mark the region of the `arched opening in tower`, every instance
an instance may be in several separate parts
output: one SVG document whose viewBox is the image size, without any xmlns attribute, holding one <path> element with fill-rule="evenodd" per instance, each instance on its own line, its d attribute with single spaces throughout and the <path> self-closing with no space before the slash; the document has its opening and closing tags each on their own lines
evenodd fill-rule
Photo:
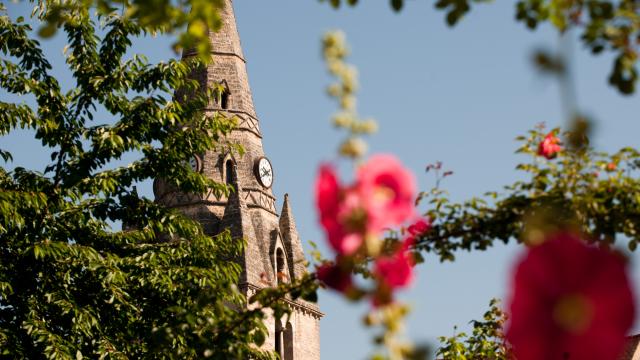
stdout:
<svg viewBox="0 0 640 360">
<path fill-rule="evenodd" d="M 278 248 L 276 252 L 276 274 L 277 284 L 283 283 L 287 281 L 287 276 L 285 270 L 285 260 L 284 253 L 282 249 Z"/>
<path fill-rule="evenodd" d="M 294 337 L 292 325 L 290 322 L 287 322 L 286 327 L 282 327 L 281 320 L 277 319 L 275 327 L 275 352 L 279 355 L 281 360 L 293 360 L 293 345 Z"/>
<path fill-rule="evenodd" d="M 293 360 L 293 347 L 294 337 L 292 325 L 290 322 L 288 322 L 285 329 L 283 338 L 284 342 L 283 360 Z"/>
<path fill-rule="evenodd" d="M 226 110 L 229 108 L 230 102 L 230 93 L 228 85 L 226 80 L 222 80 L 221 82 L 215 84 L 215 95 L 214 99 L 215 103 L 221 107 L 221 109 Z"/>
<path fill-rule="evenodd" d="M 229 185 L 233 183 L 234 177 L 234 170 L 233 161 L 230 159 L 226 161 L 225 166 L 225 183 Z"/>
<path fill-rule="evenodd" d="M 279 355 L 282 360 L 283 356 L 283 349 L 282 345 L 283 339 L 283 330 L 281 324 L 280 319 L 276 319 L 275 332 L 275 352 Z"/>
<path fill-rule="evenodd" d="M 221 97 L 221 108 L 227 110 L 229 107 L 229 94 L 228 90 L 226 90 L 222 92 Z"/>
</svg>

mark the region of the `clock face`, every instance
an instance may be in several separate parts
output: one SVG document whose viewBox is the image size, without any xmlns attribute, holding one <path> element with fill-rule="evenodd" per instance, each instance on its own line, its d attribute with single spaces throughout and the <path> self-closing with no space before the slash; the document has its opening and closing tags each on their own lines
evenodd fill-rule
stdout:
<svg viewBox="0 0 640 360">
<path fill-rule="evenodd" d="M 271 164 L 267 158 L 261 156 L 256 163 L 256 167 L 255 169 L 257 178 L 261 185 L 267 188 L 271 187 L 273 180 L 273 172 Z"/>
<path fill-rule="evenodd" d="M 189 159 L 189 164 L 192 170 L 198 172 L 196 171 L 200 171 L 201 163 L 201 162 L 198 156 L 194 156 Z"/>
</svg>

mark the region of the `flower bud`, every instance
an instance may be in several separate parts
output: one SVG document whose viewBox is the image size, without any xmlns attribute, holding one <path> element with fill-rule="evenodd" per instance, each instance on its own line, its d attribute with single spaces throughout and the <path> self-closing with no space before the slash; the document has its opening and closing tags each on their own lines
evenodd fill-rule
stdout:
<svg viewBox="0 0 640 360">
<path fill-rule="evenodd" d="M 350 114 L 345 112 L 342 112 L 335 114 L 333 118 L 333 122 L 334 126 L 344 128 L 351 126 L 354 121 L 353 120 L 353 116 Z"/>
<path fill-rule="evenodd" d="M 340 154 L 347 157 L 356 158 L 362 157 L 366 153 L 367 149 L 367 145 L 361 138 L 352 137 L 347 140 L 341 145 L 339 150 Z"/>
<path fill-rule="evenodd" d="M 332 97 L 338 97 L 342 95 L 342 90 L 339 84 L 332 84 L 327 87 L 327 94 Z"/>
<path fill-rule="evenodd" d="M 355 96 L 351 95 L 344 95 L 340 100 L 340 104 L 341 108 L 342 108 L 349 111 L 354 111 L 356 106 L 356 100 Z"/>
<path fill-rule="evenodd" d="M 363 132 L 368 134 L 372 134 L 378 131 L 378 126 L 377 122 L 373 119 L 367 119 L 362 122 L 363 130 Z"/>
</svg>

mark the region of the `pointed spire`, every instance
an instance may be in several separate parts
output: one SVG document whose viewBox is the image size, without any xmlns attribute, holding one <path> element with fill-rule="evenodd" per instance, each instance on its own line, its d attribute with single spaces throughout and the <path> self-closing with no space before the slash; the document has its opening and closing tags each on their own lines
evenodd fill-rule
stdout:
<svg viewBox="0 0 640 360">
<path fill-rule="evenodd" d="M 293 265 L 293 276 L 297 278 L 303 275 L 306 271 L 304 252 L 302 246 L 298 233 L 290 203 L 288 194 L 284 194 L 284 198 L 283 205 L 279 221 L 279 226 L 286 247 L 288 251 L 289 263 Z"/>
<path fill-rule="evenodd" d="M 223 85 L 226 89 L 223 98 L 220 103 L 214 104 L 210 110 L 223 110 L 238 116 L 248 118 L 242 120 L 251 123 L 246 125 L 260 136 L 257 119 L 247 74 L 244 55 L 242 49 L 232 2 L 231 0 L 224 0 L 224 6 L 220 11 L 221 27 L 216 31 L 208 31 L 211 48 L 212 61 L 203 73 L 196 74 L 204 86 L 211 87 L 215 84 Z M 194 48 L 183 53 L 183 58 L 191 57 L 197 54 Z"/>
<path fill-rule="evenodd" d="M 235 56 L 244 61 L 244 57 L 237 28 L 233 5 L 231 0 L 224 0 L 224 6 L 219 11 L 221 25 L 217 32 L 209 30 L 208 33 L 209 39 L 211 46 L 211 51 L 213 55 L 220 55 Z M 197 52 L 195 49 L 188 49 L 183 55 L 183 57 L 188 57 L 195 56 Z"/>
<path fill-rule="evenodd" d="M 287 192 L 284 196 L 283 206 L 281 211 L 280 222 L 280 228 L 284 227 L 289 228 L 297 232 L 295 222 L 289 201 L 289 197 Z"/>
<path fill-rule="evenodd" d="M 236 56 L 244 62 L 244 57 L 237 28 L 233 5 L 231 0 L 225 0 L 224 6 L 220 11 L 220 16 L 222 23 L 222 25 L 218 32 L 209 31 L 209 37 L 212 48 L 212 53 L 215 55 L 229 55 Z"/>
</svg>

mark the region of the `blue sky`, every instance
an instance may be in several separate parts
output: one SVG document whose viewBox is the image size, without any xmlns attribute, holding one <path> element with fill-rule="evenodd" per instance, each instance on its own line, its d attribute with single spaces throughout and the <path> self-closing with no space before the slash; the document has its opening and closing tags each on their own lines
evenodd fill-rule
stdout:
<svg viewBox="0 0 640 360">
<path fill-rule="evenodd" d="M 236 1 L 235 8 L 255 103 L 264 136 L 264 148 L 274 167 L 274 192 L 281 204 L 284 192 L 289 194 L 302 239 L 322 243 L 323 236 L 317 224 L 312 201 L 312 187 L 319 162 L 333 158 L 341 136 L 328 122 L 336 106 L 324 95 L 324 88 L 331 80 L 326 73 L 320 55 L 320 38 L 327 29 L 343 29 L 353 49 L 350 62 L 358 66 L 360 75 L 359 112 L 378 119 L 381 131 L 368 139 L 373 152 L 392 152 L 415 172 L 422 191 L 433 186 L 433 178 L 423 172 L 426 164 L 441 161 L 456 174 L 442 183 L 453 199 L 461 201 L 491 190 L 498 190 L 522 176 L 513 169 L 523 157 L 513 154 L 517 144 L 513 139 L 541 121 L 552 127 L 564 124 L 558 88 L 554 80 L 542 75 L 531 66 L 530 56 L 537 48 L 555 49 L 559 41 L 557 34 L 546 25 L 534 32 L 515 22 L 513 2 L 476 5 L 455 29 L 445 26 L 444 13 L 436 11 L 429 1 L 408 1 L 404 11 L 398 14 L 391 11 L 386 1 L 371 1 L 337 11 L 315 0 Z M 454 263 L 441 264 L 432 255 L 419 267 L 416 284 L 402 297 L 414 307 L 407 330 L 412 339 L 434 343 L 437 336 L 452 334 L 454 324 L 466 328 L 468 321 L 482 316 L 490 299 L 505 295 L 510 268 L 520 249 L 514 244 L 507 246 L 499 245 L 483 253 L 460 253 Z M 638 147 L 638 96 L 622 97 L 605 82 L 612 59 L 607 55 L 594 57 L 575 42 L 573 67 L 578 103 L 582 111 L 595 120 L 594 144 L 599 150 L 612 151 L 624 146 Z M 349 304 L 334 294 L 323 292 L 320 296 L 321 310 L 327 314 L 321 323 L 322 358 L 327 359 L 362 359 L 371 353 L 370 334 L 364 331 L 360 321 L 367 306 Z M 25 131 L 0 139 L 0 146 L 13 150 L 17 165 L 39 168 L 46 160 Z M 133 49 L 156 61 L 176 56 L 170 49 L 172 39 L 161 37 L 138 40 Z M 63 81 L 71 81 L 62 64 L 63 38 L 42 41 Z M 29 14 L 29 6 L 9 4 L 9 15 Z M 147 184 L 140 192 L 152 196 L 151 186 Z M 636 283 L 640 275 L 635 268 Z"/>
</svg>

